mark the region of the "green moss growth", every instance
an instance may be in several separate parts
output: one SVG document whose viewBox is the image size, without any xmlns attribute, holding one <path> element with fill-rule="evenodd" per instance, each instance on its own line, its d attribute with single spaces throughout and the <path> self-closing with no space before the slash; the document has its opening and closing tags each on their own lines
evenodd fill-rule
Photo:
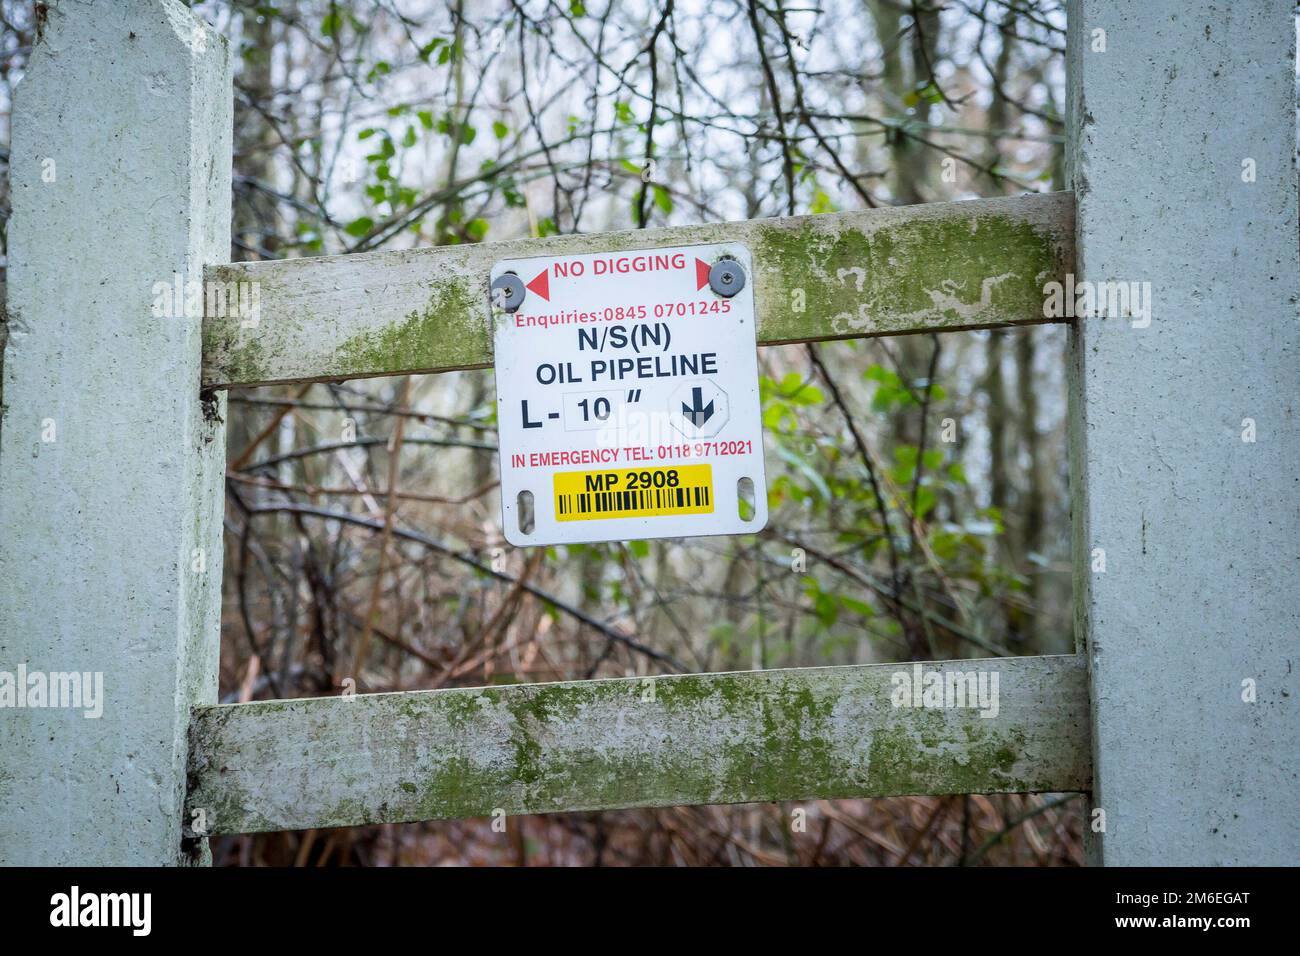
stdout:
<svg viewBox="0 0 1300 956">
<path fill-rule="evenodd" d="M 755 259 L 767 286 L 778 289 L 784 298 L 794 289 L 803 289 L 805 311 L 798 312 L 787 302 L 764 304 L 759 338 L 768 341 L 902 331 L 918 328 L 956 328 L 993 321 L 1021 321 L 1041 314 L 1044 283 L 1065 272 L 1060 249 L 1052 235 L 1019 218 L 983 212 L 966 218 L 944 217 L 899 220 L 869 231 L 835 224 L 828 227 L 813 217 L 800 219 L 796 228 L 775 228 L 759 231 Z"/>
<path fill-rule="evenodd" d="M 485 290 L 480 296 L 462 278 L 433 283 L 428 301 L 423 309 L 409 313 L 402 322 L 356 335 L 342 343 L 336 351 L 336 367 L 347 372 L 364 370 L 365 374 L 391 374 L 422 369 L 463 367 L 480 364 L 485 354 L 491 354 L 490 321 Z"/>
</svg>

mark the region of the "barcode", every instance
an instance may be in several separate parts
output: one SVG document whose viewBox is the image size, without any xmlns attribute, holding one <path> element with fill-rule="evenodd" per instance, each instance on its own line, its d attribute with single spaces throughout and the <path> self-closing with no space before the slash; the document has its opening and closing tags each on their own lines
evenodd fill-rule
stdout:
<svg viewBox="0 0 1300 956">
<path fill-rule="evenodd" d="M 671 513 L 691 508 L 709 508 L 711 504 L 711 489 L 707 486 L 696 485 L 691 487 L 668 489 L 648 489 L 637 491 L 614 491 L 558 495 L 558 512 L 560 516 L 577 515 L 603 515 L 613 512 L 633 512 L 650 511 Z"/>
</svg>

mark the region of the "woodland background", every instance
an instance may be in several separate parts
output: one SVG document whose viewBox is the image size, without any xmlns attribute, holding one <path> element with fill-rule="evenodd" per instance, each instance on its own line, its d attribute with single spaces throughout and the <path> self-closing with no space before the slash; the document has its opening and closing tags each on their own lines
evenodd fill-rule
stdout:
<svg viewBox="0 0 1300 956">
<path fill-rule="evenodd" d="M 232 391 L 230 399 L 221 693 L 224 701 L 366 692 L 652 674 L 1071 652 L 1063 326 L 760 349 L 771 521 L 756 536 L 514 550 L 501 537 L 491 371 Z M 236 61 L 233 260 L 268 259 L 845 210 L 1061 189 L 1065 11 L 1051 0 L 208 0 L 192 7 L 230 40 Z M 218 864 L 1079 865 L 1083 805 L 1067 795 L 807 801 L 807 832 L 791 832 L 792 803 L 516 817 L 503 835 L 477 820 L 221 838 L 212 844 Z M 36 33 L 39 3 L 0 0 L 0 253 L 7 235 L 9 108 Z M 275 509 L 296 502 L 378 524 L 378 529 Z"/>
</svg>

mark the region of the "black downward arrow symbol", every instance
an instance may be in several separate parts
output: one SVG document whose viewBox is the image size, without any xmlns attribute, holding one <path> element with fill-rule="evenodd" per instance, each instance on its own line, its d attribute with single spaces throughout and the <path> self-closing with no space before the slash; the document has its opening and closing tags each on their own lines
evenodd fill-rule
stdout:
<svg viewBox="0 0 1300 956">
<path fill-rule="evenodd" d="M 714 403 L 711 399 L 707 405 L 703 405 L 702 387 L 694 387 L 692 391 L 693 407 L 683 403 L 682 410 L 685 417 L 697 428 L 706 423 L 714 414 Z"/>
</svg>

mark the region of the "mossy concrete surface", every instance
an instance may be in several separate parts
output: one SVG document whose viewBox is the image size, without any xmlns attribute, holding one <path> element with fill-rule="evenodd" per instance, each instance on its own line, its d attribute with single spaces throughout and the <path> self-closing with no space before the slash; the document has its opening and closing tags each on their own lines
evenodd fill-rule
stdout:
<svg viewBox="0 0 1300 956">
<path fill-rule="evenodd" d="M 1074 200 L 1071 194 L 1055 193 L 810 216 L 435 248 L 212 266 L 205 277 L 230 289 L 256 287 L 257 313 L 205 317 L 203 384 L 208 387 L 342 379 L 487 366 L 493 361 L 488 275 L 493 263 L 506 259 L 728 242 L 742 243 L 753 253 L 760 344 L 1042 323 L 1045 283 L 1062 280 L 1073 264 Z"/>
<path fill-rule="evenodd" d="M 216 703 L 220 635 L 225 397 L 203 400 L 199 393 L 201 343 L 198 316 L 155 314 L 153 287 L 230 255 L 232 100 L 232 55 L 226 41 L 177 0 L 103 0 L 39 4 L 43 22 L 13 102 L 10 165 L 12 216 L 8 221 L 0 437 L 0 669 L 102 676 L 95 706 L 0 707 L 0 866 L 159 866 L 193 862 L 202 850 L 182 842 L 187 730 L 192 705 Z"/>
<path fill-rule="evenodd" d="M 1072 656 L 928 662 L 924 671 L 998 674 L 996 715 L 982 716 L 978 707 L 897 707 L 891 696 L 908 663 L 510 686 L 280 701 L 202 708 L 193 723 L 188 821 L 199 808 L 213 833 L 231 833 L 543 812 L 841 797 L 970 792 L 1061 792 L 1087 789 L 1091 773 L 1084 663 Z"/>
</svg>

